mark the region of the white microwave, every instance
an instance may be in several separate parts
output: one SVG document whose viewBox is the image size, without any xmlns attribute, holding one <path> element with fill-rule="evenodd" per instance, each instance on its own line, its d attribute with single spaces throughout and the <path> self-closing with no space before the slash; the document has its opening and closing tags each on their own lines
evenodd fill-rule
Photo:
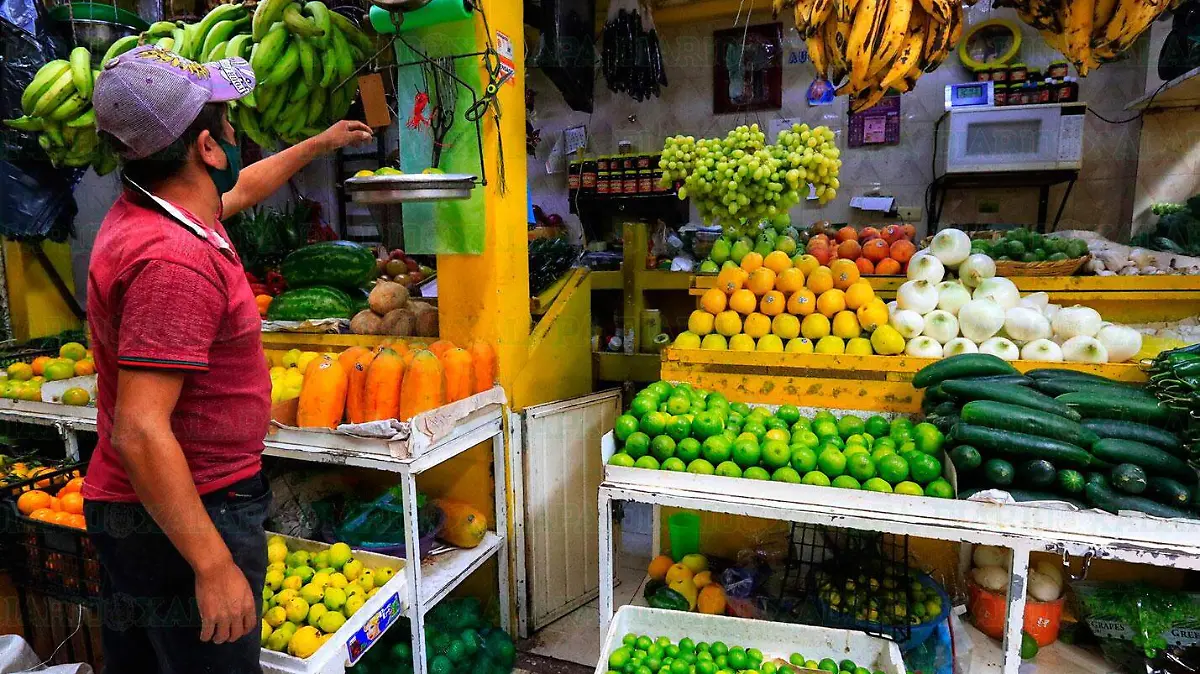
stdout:
<svg viewBox="0 0 1200 674">
<path fill-rule="evenodd" d="M 1086 103 L 1062 103 L 995 107 L 986 106 L 951 109 L 940 123 L 937 138 L 936 175 L 974 173 L 1079 169 L 1082 162 L 1083 138 Z"/>
</svg>

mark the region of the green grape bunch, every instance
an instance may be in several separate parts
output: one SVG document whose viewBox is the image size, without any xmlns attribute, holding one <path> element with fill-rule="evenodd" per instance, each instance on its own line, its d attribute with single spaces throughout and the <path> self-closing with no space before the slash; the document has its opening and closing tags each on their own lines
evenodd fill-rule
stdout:
<svg viewBox="0 0 1200 674">
<path fill-rule="evenodd" d="M 705 224 L 717 221 L 732 224 L 770 220 L 786 212 L 808 194 L 808 185 L 814 186 L 819 204 L 824 205 L 836 197 L 839 186 L 840 152 L 835 145 L 833 132 L 824 125 L 809 129 L 808 124 L 795 124 L 780 131 L 774 144 L 766 144 L 766 137 L 757 124 L 736 127 L 722 139 L 696 139 L 692 136 L 677 135 L 666 139 L 660 162 L 665 186 L 682 180 L 684 184 L 678 191 L 680 199 L 692 198 Z"/>
</svg>

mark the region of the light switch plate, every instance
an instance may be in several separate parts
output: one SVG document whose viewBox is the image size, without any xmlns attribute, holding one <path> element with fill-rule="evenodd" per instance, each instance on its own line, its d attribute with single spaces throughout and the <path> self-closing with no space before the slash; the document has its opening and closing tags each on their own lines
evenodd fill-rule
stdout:
<svg viewBox="0 0 1200 674">
<path fill-rule="evenodd" d="M 906 222 L 916 222 L 921 219 L 923 210 L 921 207 L 913 207 L 898 207 L 897 211 L 899 219 Z"/>
</svg>

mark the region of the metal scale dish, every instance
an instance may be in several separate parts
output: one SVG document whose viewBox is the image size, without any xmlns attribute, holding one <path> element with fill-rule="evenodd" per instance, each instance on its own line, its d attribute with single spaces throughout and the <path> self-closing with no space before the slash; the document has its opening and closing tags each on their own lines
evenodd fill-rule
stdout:
<svg viewBox="0 0 1200 674">
<path fill-rule="evenodd" d="M 467 174 L 425 174 L 421 173 L 377 176 L 352 177 L 345 180 L 344 184 L 347 191 L 355 202 L 366 204 L 385 204 L 401 202 L 422 201 L 459 200 L 470 198 L 472 190 L 475 186 L 475 177 Z"/>
</svg>

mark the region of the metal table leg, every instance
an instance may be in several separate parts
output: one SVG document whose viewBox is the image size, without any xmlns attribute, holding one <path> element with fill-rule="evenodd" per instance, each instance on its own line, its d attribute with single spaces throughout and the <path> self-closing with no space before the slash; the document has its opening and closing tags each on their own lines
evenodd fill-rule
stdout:
<svg viewBox="0 0 1200 674">
<path fill-rule="evenodd" d="M 1020 652 L 1026 600 L 1026 591 L 1029 568 L 1029 547 L 1019 544 L 1012 547 L 1012 559 L 1010 581 L 1008 591 L 1008 601 L 1003 645 L 1004 657 L 1003 674 L 1017 674 L 1021 663 Z"/>
<path fill-rule="evenodd" d="M 408 614 L 411 630 L 411 640 L 414 674 L 427 674 L 427 666 L 424 633 L 425 615 L 421 583 L 421 561 L 419 549 L 420 535 L 418 525 L 417 486 L 415 476 L 406 470 L 401 472 L 401 484 L 404 507 L 403 517 L 406 534 L 407 559 L 405 569 L 409 586 L 409 603 Z"/>
<path fill-rule="evenodd" d="M 599 617 L 601 640 L 606 635 L 614 613 L 614 585 L 615 581 L 614 564 L 612 498 L 601 489 L 598 498 L 599 522 L 598 531 L 601 544 L 599 551 Z"/>
</svg>

